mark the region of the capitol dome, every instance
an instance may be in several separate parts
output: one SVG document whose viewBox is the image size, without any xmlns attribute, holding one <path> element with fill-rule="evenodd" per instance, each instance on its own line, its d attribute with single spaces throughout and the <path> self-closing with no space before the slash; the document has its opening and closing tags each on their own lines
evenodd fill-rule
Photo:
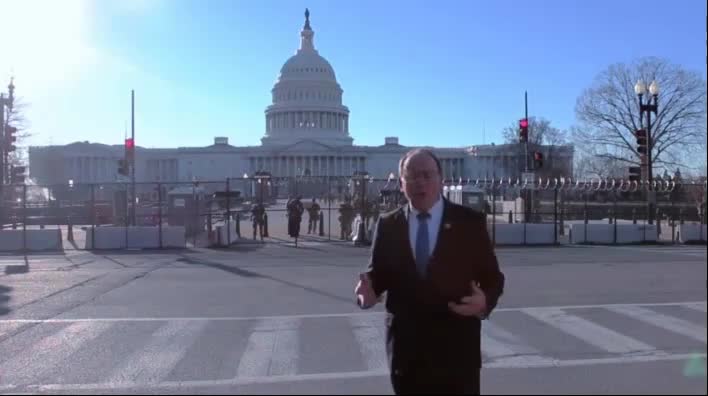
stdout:
<svg viewBox="0 0 708 396">
<path fill-rule="evenodd" d="M 308 138 L 329 145 L 352 145 L 353 140 L 349 135 L 349 109 L 341 103 L 343 91 L 337 81 L 335 72 L 330 63 L 318 53 L 314 45 L 314 32 L 310 25 L 309 10 L 305 10 L 305 24 L 300 34 L 301 38 L 300 49 L 283 64 L 272 92 L 272 104 L 266 108 L 266 134 L 261 140 L 264 145 L 289 145 Z"/>
</svg>

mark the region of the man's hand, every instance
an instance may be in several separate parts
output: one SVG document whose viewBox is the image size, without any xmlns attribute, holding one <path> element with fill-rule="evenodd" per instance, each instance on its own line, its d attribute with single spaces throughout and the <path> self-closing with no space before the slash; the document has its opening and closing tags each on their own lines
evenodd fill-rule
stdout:
<svg viewBox="0 0 708 396">
<path fill-rule="evenodd" d="M 360 274 L 360 279 L 354 291 L 357 297 L 357 303 L 361 309 L 367 309 L 372 307 L 378 302 L 377 297 L 374 291 L 370 277 L 367 273 Z"/>
<path fill-rule="evenodd" d="M 449 308 L 454 312 L 462 316 L 473 316 L 482 319 L 486 316 L 487 308 L 486 296 L 475 281 L 471 281 L 471 288 L 472 294 L 467 296 L 463 297 L 460 304 L 453 302 L 448 303 Z"/>
</svg>

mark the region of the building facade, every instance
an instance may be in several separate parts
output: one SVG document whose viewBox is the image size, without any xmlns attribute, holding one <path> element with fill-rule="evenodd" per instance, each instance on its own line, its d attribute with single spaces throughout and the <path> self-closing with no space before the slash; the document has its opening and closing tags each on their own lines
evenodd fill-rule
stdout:
<svg viewBox="0 0 708 396">
<path fill-rule="evenodd" d="M 348 177 L 357 171 L 365 171 L 375 178 L 387 178 L 392 173 L 398 175 L 398 161 L 405 152 L 413 148 L 400 142 L 398 137 L 382 137 L 381 145 L 371 146 L 355 145 L 349 128 L 350 111 L 343 101 L 343 90 L 338 82 L 333 67 L 316 49 L 308 11 L 300 36 L 301 42 L 296 54 L 286 61 L 272 90 L 272 102 L 265 110 L 265 133 L 259 146 L 236 147 L 229 144 L 227 137 L 216 137 L 211 145 L 203 147 L 183 147 L 171 149 L 148 149 L 139 147 L 135 149 L 136 178 L 137 182 L 163 182 L 222 181 L 228 178 L 239 178 L 260 171 L 268 171 L 275 177 L 290 177 L 303 175 Z M 124 157 L 124 147 L 117 145 L 112 146 L 87 142 L 78 142 L 61 146 L 29 147 L 30 177 L 37 185 L 59 185 L 69 183 L 109 183 L 123 180 L 118 177 L 118 161 Z M 430 147 L 441 159 L 445 179 L 497 177 L 520 177 L 525 167 L 523 148 L 519 144 L 446 148 Z M 549 175 L 572 175 L 573 150 L 570 146 L 554 147 L 537 147 L 546 157 L 543 173 Z"/>
</svg>

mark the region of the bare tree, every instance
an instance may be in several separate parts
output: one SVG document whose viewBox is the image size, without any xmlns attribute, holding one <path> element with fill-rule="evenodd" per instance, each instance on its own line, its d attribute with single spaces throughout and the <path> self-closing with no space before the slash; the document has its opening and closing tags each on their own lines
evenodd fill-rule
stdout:
<svg viewBox="0 0 708 396">
<path fill-rule="evenodd" d="M 594 149 L 585 147 L 576 152 L 574 170 L 575 171 L 573 177 L 577 179 L 602 178 L 623 178 L 626 171 L 625 163 L 621 161 L 599 157 Z"/>
<path fill-rule="evenodd" d="M 592 149 L 592 155 L 598 159 L 621 163 L 626 167 L 640 164 L 640 157 L 636 150 L 635 130 L 642 128 L 643 124 L 640 118 L 638 99 L 634 91 L 634 85 L 639 79 L 646 82 L 657 81 L 660 87 L 658 99 L 658 114 L 652 114 L 651 136 L 653 144 L 653 167 L 661 169 L 687 168 L 688 163 L 695 161 L 696 155 L 705 154 L 706 126 L 706 83 L 699 73 L 688 71 L 663 59 L 649 57 L 640 59 L 631 65 L 615 64 L 599 74 L 591 87 L 585 90 L 576 103 L 576 115 L 581 124 L 573 136 L 574 141 Z"/>
<path fill-rule="evenodd" d="M 12 108 L 7 113 L 6 126 L 12 126 L 18 129 L 16 134 L 17 140 L 15 143 L 17 150 L 9 154 L 9 161 L 10 165 L 17 166 L 25 163 L 24 156 L 25 149 L 22 143 L 24 141 L 31 136 L 29 129 L 29 123 L 25 115 L 28 104 L 24 101 L 22 97 L 15 97 Z"/>
</svg>

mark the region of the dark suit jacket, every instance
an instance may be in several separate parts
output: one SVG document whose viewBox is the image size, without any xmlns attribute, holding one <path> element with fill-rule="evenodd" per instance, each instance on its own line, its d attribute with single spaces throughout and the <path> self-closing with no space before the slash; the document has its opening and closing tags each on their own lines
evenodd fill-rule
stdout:
<svg viewBox="0 0 708 396">
<path fill-rule="evenodd" d="M 504 286 L 504 276 L 500 270 L 487 230 L 484 215 L 471 209 L 445 200 L 442 219 L 435 249 L 431 254 L 426 277 L 422 278 L 417 272 L 408 231 L 407 206 L 381 216 L 377 224 L 368 271 L 376 294 L 387 293 L 386 302 L 387 350 L 392 374 L 411 372 L 436 374 L 460 372 L 481 368 L 480 334 L 481 324 L 479 318 L 458 316 L 448 308 L 448 302 L 457 301 L 471 293 L 470 281 L 478 281 L 486 296 L 489 314 L 496 305 Z"/>
</svg>

